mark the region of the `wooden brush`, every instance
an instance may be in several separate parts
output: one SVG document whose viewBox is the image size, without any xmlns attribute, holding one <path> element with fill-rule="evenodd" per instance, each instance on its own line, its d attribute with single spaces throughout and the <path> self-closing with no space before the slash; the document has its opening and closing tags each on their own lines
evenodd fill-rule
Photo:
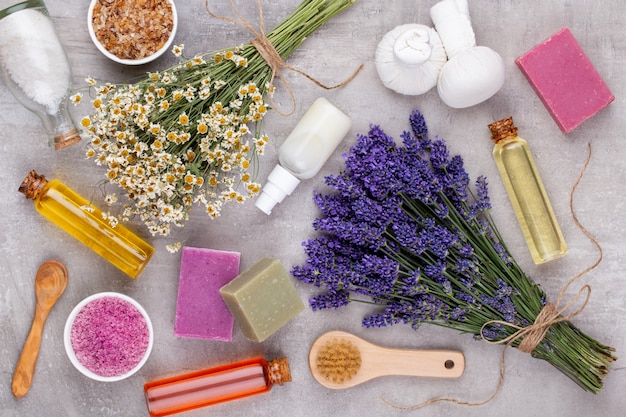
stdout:
<svg viewBox="0 0 626 417">
<path fill-rule="evenodd" d="M 332 331 L 322 335 L 313 343 L 309 355 L 309 364 L 312 375 L 322 385 L 331 389 L 340 389 L 349 388 L 377 377 L 391 375 L 456 378 L 463 374 L 465 363 L 464 355 L 460 352 L 447 350 L 407 350 L 386 348 L 372 344 L 352 334 L 341 331 Z"/>
</svg>

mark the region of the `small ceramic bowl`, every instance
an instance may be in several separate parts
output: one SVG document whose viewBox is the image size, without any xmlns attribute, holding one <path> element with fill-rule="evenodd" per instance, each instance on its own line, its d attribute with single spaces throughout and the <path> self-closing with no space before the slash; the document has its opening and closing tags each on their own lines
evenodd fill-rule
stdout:
<svg viewBox="0 0 626 417">
<path fill-rule="evenodd" d="M 88 9 L 87 21 L 88 31 L 93 42 L 99 51 L 108 58 L 115 62 L 126 65 L 142 65 L 153 61 L 159 57 L 170 48 L 174 39 L 178 26 L 178 19 L 176 7 L 173 0 L 168 0 L 171 5 L 173 26 L 168 38 L 164 45 L 157 51 L 150 55 L 140 59 L 127 59 L 119 57 L 110 51 L 97 39 L 93 24 L 93 14 L 95 5 L 97 4 L 99 0 L 92 0 Z"/>
<path fill-rule="evenodd" d="M 146 311 L 137 301 L 123 294 L 112 292 L 104 292 L 89 296 L 83 300 L 73 309 L 68 318 L 64 330 L 64 343 L 66 352 L 72 364 L 87 377 L 99 381 L 110 382 L 122 380 L 136 373 L 146 362 L 152 349 L 154 337 L 152 324 Z"/>
</svg>

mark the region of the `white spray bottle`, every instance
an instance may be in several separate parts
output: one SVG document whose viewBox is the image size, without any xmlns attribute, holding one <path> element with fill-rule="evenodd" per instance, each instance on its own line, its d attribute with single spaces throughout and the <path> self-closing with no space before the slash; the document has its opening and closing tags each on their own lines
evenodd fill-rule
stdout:
<svg viewBox="0 0 626 417">
<path fill-rule="evenodd" d="M 264 212 L 269 215 L 275 205 L 283 201 L 286 196 L 291 194 L 302 180 L 311 178 L 316 175 L 349 131 L 352 124 L 350 117 L 343 113 L 326 99 L 322 97 L 315 101 L 278 150 L 279 163 L 271 172 L 266 183 L 256 201 L 255 205 Z"/>
</svg>

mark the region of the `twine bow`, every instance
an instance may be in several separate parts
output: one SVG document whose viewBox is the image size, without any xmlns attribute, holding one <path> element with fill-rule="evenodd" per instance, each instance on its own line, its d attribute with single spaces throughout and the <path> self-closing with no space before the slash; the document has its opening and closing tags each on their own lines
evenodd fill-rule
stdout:
<svg viewBox="0 0 626 417">
<path fill-rule="evenodd" d="M 504 321 L 494 320 L 487 322 L 481 327 L 481 338 L 489 343 L 496 344 L 511 344 L 517 340 L 522 339 L 517 348 L 521 351 L 527 353 L 531 353 L 542 340 L 552 325 L 569 320 L 582 312 L 586 306 L 590 298 L 591 288 L 588 284 L 581 287 L 577 295 L 572 298 L 563 308 L 559 309 L 559 307 L 565 292 L 569 285 L 583 275 L 581 272 L 569 282 L 561 291 L 555 305 L 548 301 L 537 316 L 533 324 L 525 327 L 518 326 L 514 324 Z M 494 324 L 501 324 L 518 330 L 506 338 L 495 341 L 487 339 L 483 336 L 483 330 L 488 326 Z M 584 293 L 586 293 L 583 304 L 576 310 L 564 316 L 563 315 Z M 594 268 L 590 267 L 583 272 L 585 273 Z M 594 265 L 594 267 L 600 262 L 598 261 Z"/>
<path fill-rule="evenodd" d="M 217 15 L 212 12 L 209 7 L 210 0 L 205 0 L 206 11 L 214 18 L 240 26 L 246 29 L 255 36 L 251 42 L 256 49 L 272 70 L 272 75 L 269 83 L 272 84 L 276 76 L 288 91 L 293 103 L 293 109 L 288 113 L 283 113 L 277 109 L 271 96 L 269 99 L 275 111 L 284 116 L 288 116 L 294 113 L 296 109 L 296 100 L 293 90 L 282 74 L 281 70 L 286 69 L 297 73 L 305 77 L 314 83 L 319 87 L 327 90 L 331 90 L 345 86 L 356 77 L 363 67 L 362 63 L 352 75 L 342 82 L 333 86 L 328 86 L 313 77 L 305 72 L 286 63 L 269 40 L 265 34 L 265 29 L 263 9 L 260 0 L 256 0 L 257 6 L 259 13 L 259 28 L 258 30 L 246 19 L 242 15 L 236 6 L 233 0 L 229 0 L 231 7 L 237 18 L 237 19 Z"/>
</svg>

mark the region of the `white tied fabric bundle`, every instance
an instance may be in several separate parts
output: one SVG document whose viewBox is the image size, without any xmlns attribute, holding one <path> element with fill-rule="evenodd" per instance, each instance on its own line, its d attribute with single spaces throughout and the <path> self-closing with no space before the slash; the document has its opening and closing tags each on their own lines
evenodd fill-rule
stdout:
<svg viewBox="0 0 626 417">
<path fill-rule="evenodd" d="M 499 54 L 490 48 L 483 46 L 476 46 L 476 41 L 470 18 L 467 0 L 444 0 L 433 6 L 430 11 L 431 18 L 447 52 L 448 62 L 442 67 L 437 85 L 440 98 L 449 106 L 455 108 L 465 108 L 481 103 L 494 95 L 504 85 L 505 73 L 504 64 Z"/>
<path fill-rule="evenodd" d="M 384 85 L 400 94 L 411 95 L 424 94 L 435 86 L 442 101 L 452 108 L 465 108 L 481 103 L 494 95 L 504 85 L 505 71 L 504 64 L 499 54 L 487 46 L 477 46 L 474 32 L 471 23 L 467 0 L 444 0 L 431 7 L 430 13 L 435 29 L 419 24 L 407 24 L 398 26 L 383 36 L 377 48 L 375 62 L 379 76 Z"/>
<path fill-rule="evenodd" d="M 447 60 L 447 56 L 440 38 L 435 30 L 424 25 L 416 24 L 408 24 L 398 26 L 386 34 L 377 47 L 375 63 L 380 78 L 385 86 L 401 94 L 410 95 L 420 95 L 432 89 L 436 84 L 441 70 Z"/>
</svg>

